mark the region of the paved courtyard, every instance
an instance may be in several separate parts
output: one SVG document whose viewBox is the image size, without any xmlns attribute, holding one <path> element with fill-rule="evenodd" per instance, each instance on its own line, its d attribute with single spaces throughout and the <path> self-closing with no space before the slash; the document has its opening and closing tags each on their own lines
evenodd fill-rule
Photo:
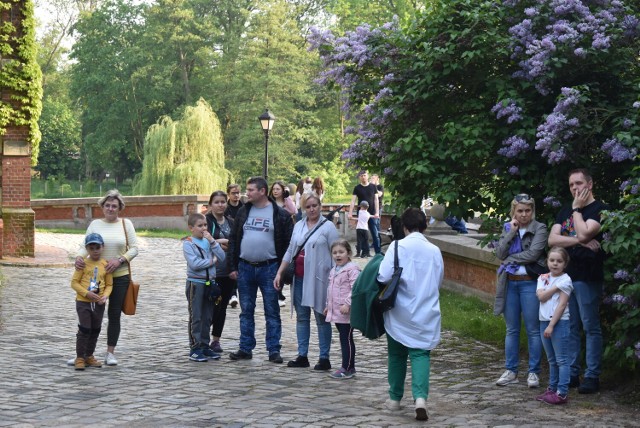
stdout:
<svg viewBox="0 0 640 428">
<path fill-rule="evenodd" d="M 38 267 L 0 266 L 0 426 L 253 426 L 258 427 L 421 426 L 640 426 L 638 409 L 616 404 L 612 392 L 605 390 L 597 395 L 583 396 L 571 391 L 569 405 L 553 407 L 532 400 L 543 389 L 529 390 L 524 382 L 504 388 L 496 387 L 493 383 L 503 370 L 502 350 L 444 332 L 442 344 L 432 353 L 431 392 L 428 401 L 429 420 L 421 425 L 414 418 L 408 378 L 402 411 L 396 412 L 384 410 L 382 404 L 386 397 L 386 341 L 357 338 L 357 377 L 350 380 L 332 380 L 323 372 L 290 368 L 268 362 L 264 344 L 264 322 L 260 302 L 256 313 L 257 343 L 253 360 L 236 362 L 229 360 L 225 353 L 238 349 L 239 309 L 229 309 L 222 345 L 225 350 L 224 359 L 197 364 L 188 360 L 186 303 L 183 290 L 185 265 L 179 240 L 158 238 L 141 238 L 140 256 L 132 262 L 133 275 L 141 284 L 137 316 L 123 318 L 123 331 L 117 350 L 119 366 L 75 372 L 65 361 L 74 356 L 76 324 L 74 294 L 69 286 L 73 268 L 60 266 L 82 241 L 82 235 L 36 233 L 38 249 L 57 259 L 57 264 L 49 260 Z M 282 310 L 283 323 L 282 354 L 286 361 L 297 355 L 294 322 L 288 306 Z M 331 354 L 334 367 L 340 362 L 339 342 L 335 333 Z M 309 359 L 317 360 L 317 344 L 313 327 Z M 102 355 L 106 347 L 106 315 L 98 349 Z"/>
</svg>

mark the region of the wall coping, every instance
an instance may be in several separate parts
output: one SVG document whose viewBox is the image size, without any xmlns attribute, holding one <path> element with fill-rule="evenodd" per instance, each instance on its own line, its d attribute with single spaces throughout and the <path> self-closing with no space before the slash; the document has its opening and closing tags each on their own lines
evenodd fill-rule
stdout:
<svg viewBox="0 0 640 428">
<path fill-rule="evenodd" d="M 182 203 L 187 202 L 208 203 L 209 199 L 209 195 L 199 195 L 161 195 L 139 196 L 123 196 L 125 204 L 138 205 L 142 204 L 155 205 L 161 205 L 169 203 Z M 41 207 L 54 206 L 59 207 L 66 206 L 89 205 L 93 205 L 97 206 L 100 198 L 94 197 L 88 197 L 84 198 L 72 198 L 50 199 L 31 199 L 31 207 Z"/>
<path fill-rule="evenodd" d="M 482 248 L 478 245 L 479 241 L 464 234 L 457 235 L 433 235 L 427 236 L 427 239 L 435 245 L 443 252 L 467 259 L 471 259 L 497 267 L 500 265 L 500 261 L 495 255 L 492 250 L 486 247 Z"/>
</svg>

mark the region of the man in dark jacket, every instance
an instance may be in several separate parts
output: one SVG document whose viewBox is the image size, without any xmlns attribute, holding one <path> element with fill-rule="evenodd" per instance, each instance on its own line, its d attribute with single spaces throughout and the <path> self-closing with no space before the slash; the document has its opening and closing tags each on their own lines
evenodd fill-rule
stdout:
<svg viewBox="0 0 640 428">
<path fill-rule="evenodd" d="M 257 290 L 260 289 L 263 299 L 266 324 L 266 346 L 269 353 L 269 361 L 282 364 L 283 360 L 280 354 L 281 322 L 278 301 L 278 291 L 273 288 L 273 280 L 289 244 L 293 228 L 291 215 L 267 197 L 268 185 L 263 177 L 254 177 L 249 179 L 246 186 L 248 201 L 238 212 L 229 241 L 229 262 L 230 278 L 237 279 L 241 310 L 240 321 L 240 343 L 239 350 L 230 354 L 230 360 L 244 360 L 252 358 L 252 350 L 256 347 L 254 314 L 256 303 Z"/>
</svg>

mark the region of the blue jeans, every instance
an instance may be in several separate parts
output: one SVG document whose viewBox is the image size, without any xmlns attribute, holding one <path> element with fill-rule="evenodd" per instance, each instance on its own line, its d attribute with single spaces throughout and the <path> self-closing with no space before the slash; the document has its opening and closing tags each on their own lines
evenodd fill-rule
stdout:
<svg viewBox="0 0 640 428">
<path fill-rule="evenodd" d="M 601 372 L 601 364 L 603 343 L 600 320 L 599 308 L 602 291 L 602 282 L 573 281 L 574 291 L 571 295 L 569 302 L 571 332 L 569 342 L 569 351 L 568 355 L 571 368 L 571 376 L 579 376 L 582 368 L 580 356 L 581 344 L 581 332 L 584 328 L 586 340 L 586 369 L 584 373 L 584 377 L 598 378 Z"/>
<path fill-rule="evenodd" d="M 528 339 L 529 361 L 529 372 L 539 374 L 542 351 L 542 345 L 540 337 L 539 306 L 539 301 L 536 295 L 537 281 L 515 281 L 509 280 L 507 284 L 507 290 L 504 313 L 506 328 L 505 347 L 506 369 L 518 373 L 520 332 L 521 328 L 521 315 L 523 319 Z"/>
<path fill-rule="evenodd" d="M 308 353 L 310 334 L 310 320 L 312 308 L 301 304 L 303 287 L 303 278 L 294 277 L 293 296 L 293 302 L 296 313 L 296 333 L 298 344 L 298 355 L 305 357 Z M 317 311 L 313 310 L 317 327 L 320 352 L 319 358 L 329 359 L 330 355 L 331 338 L 332 334 L 331 329 L 331 324 L 325 321 L 325 316 Z"/>
<path fill-rule="evenodd" d="M 569 320 L 560 320 L 555 325 L 550 338 L 545 338 L 543 333 L 549 324 L 549 321 L 540 321 L 540 332 L 541 338 L 549 364 L 549 388 L 557 392 L 559 395 L 566 396 L 568 392 L 568 387 L 570 379 L 570 368 L 568 356 L 568 350 L 570 331 L 570 324 Z"/>
<path fill-rule="evenodd" d="M 256 304 L 257 290 L 260 289 L 263 298 L 264 312 L 266 323 L 266 346 L 270 355 L 280 351 L 281 326 L 280 309 L 278 302 L 278 291 L 272 286 L 279 264 L 275 262 L 262 266 L 256 267 L 241 260 L 238 267 L 238 290 L 241 309 L 240 320 L 240 350 L 249 353 L 256 347 L 254 314 Z"/>
<path fill-rule="evenodd" d="M 371 217 L 368 221 L 368 225 L 372 238 L 372 243 L 374 250 L 375 254 L 381 253 L 381 248 L 379 232 L 380 226 L 380 219 Z"/>
</svg>

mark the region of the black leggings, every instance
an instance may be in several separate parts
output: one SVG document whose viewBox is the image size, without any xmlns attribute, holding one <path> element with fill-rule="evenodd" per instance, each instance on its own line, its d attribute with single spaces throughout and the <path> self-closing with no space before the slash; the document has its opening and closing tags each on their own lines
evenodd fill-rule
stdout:
<svg viewBox="0 0 640 428">
<path fill-rule="evenodd" d="M 116 346 L 119 338 L 121 329 L 120 320 L 123 304 L 128 288 L 130 280 L 128 274 L 120 277 L 113 278 L 113 289 L 109 298 L 108 315 L 107 340 L 107 346 Z"/>
<path fill-rule="evenodd" d="M 221 337 L 226 318 L 227 306 L 236 286 L 236 281 L 228 277 L 217 277 L 216 282 L 221 286 L 221 300 L 216 306 L 215 302 L 210 303 L 214 305 L 212 323 L 211 335 L 215 337 Z"/>
<path fill-rule="evenodd" d="M 355 370 L 355 354 L 356 350 L 354 341 L 353 340 L 353 329 L 350 324 L 336 323 L 335 325 L 339 333 L 340 342 L 341 346 L 342 360 L 342 368 L 346 370 Z"/>
</svg>

